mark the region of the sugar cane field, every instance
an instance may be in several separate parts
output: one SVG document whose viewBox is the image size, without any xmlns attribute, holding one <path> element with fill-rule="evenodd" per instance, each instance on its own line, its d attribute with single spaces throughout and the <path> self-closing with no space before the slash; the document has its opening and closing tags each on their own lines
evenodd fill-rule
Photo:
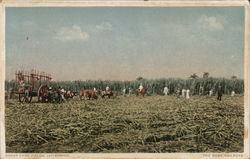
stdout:
<svg viewBox="0 0 250 159">
<path fill-rule="evenodd" d="M 6 144 L 7 152 L 20 152 L 54 153 L 58 152 L 62 153 L 85 152 L 120 152 L 124 153 L 135 152 L 165 153 L 170 152 L 243 152 L 244 120 L 244 104 L 243 94 L 229 95 L 223 95 L 221 101 L 217 100 L 215 96 L 205 96 L 193 95 L 189 99 L 179 98 L 175 95 L 164 96 L 155 94 L 138 97 L 132 94 L 131 96 L 118 96 L 109 98 L 87 99 L 81 99 L 77 96 L 62 103 L 39 103 L 34 100 L 30 103 L 18 103 L 18 99 L 12 99 L 6 100 L 5 113 L 6 137 Z"/>
</svg>

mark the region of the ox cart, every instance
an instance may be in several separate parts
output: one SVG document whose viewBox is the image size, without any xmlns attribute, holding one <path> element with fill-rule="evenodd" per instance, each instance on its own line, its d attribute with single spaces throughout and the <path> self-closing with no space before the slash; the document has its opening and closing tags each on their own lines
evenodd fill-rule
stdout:
<svg viewBox="0 0 250 159">
<path fill-rule="evenodd" d="M 12 91 L 10 92 L 13 94 L 17 94 L 19 99 L 19 102 L 22 103 L 29 103 L 31 102 L 33 97 L 37 97 L 38 98 L 38 102 L 45 102 L 48 100 L 48 96 L 50 81 L 52 80 L 51 75 L 44 72 L 39 72 L 35 70 L 31 70 L 31 72 L 20 71 L 16 71 L 16 77 L 14 87 Z"/>
</svg>

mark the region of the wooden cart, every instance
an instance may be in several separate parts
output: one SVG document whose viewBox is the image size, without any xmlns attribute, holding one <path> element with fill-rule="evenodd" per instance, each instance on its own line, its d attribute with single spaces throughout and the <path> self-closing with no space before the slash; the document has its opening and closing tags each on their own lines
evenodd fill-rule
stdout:
<svg viewBox="0 0 250 159">
<path fill-rule="evenodd" d="M 16 71 L 16 74 L 15 87 L 11 93 L 18 94 L 20 104 L 21 103 L 29 103 L 31 102 L 33 97 L 38 97 L 38 102 L 45 102 L 47 101 L 50 82 L 52 80 L 51 75 L 44 72 L 39 72 L 35 70 L 31 70 L 31 72 L 20 71 Z"/>
</svg>

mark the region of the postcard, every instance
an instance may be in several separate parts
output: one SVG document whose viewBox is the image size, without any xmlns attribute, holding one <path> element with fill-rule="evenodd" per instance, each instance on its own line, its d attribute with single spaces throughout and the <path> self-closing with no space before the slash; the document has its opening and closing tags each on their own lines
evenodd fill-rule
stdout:
<svg viewBox="0 0 250 159">
<path fill-rule="evenodd" d="M 83 1 L 28 1 L 24 2 L 12 1 L 4 1 L 1 5 L 1 18 L 2 24 L 1 41 L 1 110 L 0 145 L 1 158 L 13 159 L 18 158 L 40 158 L 173 158 L 249 158 L 249 1 L 209 1 L 153 1 L 127 2 L 111 1 L 107 2 Z"/>
</svg>

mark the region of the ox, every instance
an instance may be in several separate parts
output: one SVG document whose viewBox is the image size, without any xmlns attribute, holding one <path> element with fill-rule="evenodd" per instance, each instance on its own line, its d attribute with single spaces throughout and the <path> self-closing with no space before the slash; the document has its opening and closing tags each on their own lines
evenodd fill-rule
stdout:
<svg viewBox="0 0 250 159">
<path fill-rule="evenodd" d="M 80 99 L 83 97 L 87 97 L 90 101 L 91 97 L 93 99 L 98 99 L 98 97 L 96 91 L 92 90 L 81 90 L 79 94 Z"/>
<path fill-rule="evenodd" d="M 110 90 L 105 90 L 107 91 L 103 91 L 102 90 L 101 95 L 103 99 L 106 95 L 109 99 L 111 96 L 114 97 L 116 96 L 116 93 Z"/>
<path fill-rule="evenodd" d="M 148 88 L 142 88 L 141 90 L 139 89 L 136 90 L 136 96 L 142 95 L 144 98 L 144 96 L 147 92 Z"/>
<path fill-rule="evenodd" d="M 68 90 L 67 90 L 64 95 L 65 99 L 73 98 L 75 95 L 72 91 Z"/>
</svg>

